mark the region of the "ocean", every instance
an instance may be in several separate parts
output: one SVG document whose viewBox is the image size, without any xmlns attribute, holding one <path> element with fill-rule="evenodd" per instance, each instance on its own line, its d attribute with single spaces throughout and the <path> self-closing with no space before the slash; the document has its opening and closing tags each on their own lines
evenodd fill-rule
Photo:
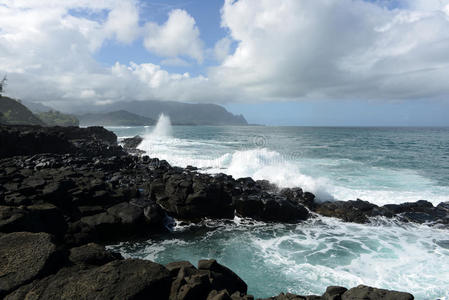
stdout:
<svg viewBox="0 0 449 300">
<path fill-rule="evenodd" d="M 151 157 L 163 159 L 176 166 L 195 166 L 205 173 L 226 173 L 238 178 L 247 176 L 257 179 L 266 179 L 282 187 L 298 186 L 315 194 L 319 201 L 363 199 L 379 205 L 424 200 L 437 204 L 449 200 L 449 128 L 380 128 L 229 126 L 171 126 L 168 118 L 162 116 L 157 125 L 148 127 L 108 127 L 120 138 L 142 135 L 145 139 L 139 147 Z M 127 243 L 111 246 L 127 257 L 143 258 L 165 263 L 177 260 L 188 260 L 195 264 L 199 259 L 214 258 L 232 269 L 248 283 L 250 293 L 258 297 L 269 297 L 286 291 L 298 294 L 322 294 L 328 285 L 352 287 L 361 284 L 411 292 L 418 299 L 449 299 L 449 235 L 447 230 L 423 225 L 398 223 L 394 220 L 376 219 L 365 225 L 346 223 L 330 218 L 321 217 L 295 225 L 271 224 L 236 218 L 231 221 L 206 220 L 201 224 L 176 226 L 175 231 L 144 242 Z"/>
</svg>

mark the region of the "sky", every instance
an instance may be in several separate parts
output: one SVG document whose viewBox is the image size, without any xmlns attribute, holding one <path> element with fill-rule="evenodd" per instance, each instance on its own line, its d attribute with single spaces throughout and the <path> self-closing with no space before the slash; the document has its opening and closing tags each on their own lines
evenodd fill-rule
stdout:
<svg viewBox="0 0 449 300">
<path fill-rule="evenodd" d="M 242 113 L 250 123 L 273 125 L 350 126 L 449 126 L 449 0 L 184 0 L 97 0 L 0 0 L 0 75 L 8 74 L 7 95 L 24 100 L 40 102 L 64 111 L 128 100 L 170 100 L 197 103 L 217 103 L 234 113 Z"/>
</svg>

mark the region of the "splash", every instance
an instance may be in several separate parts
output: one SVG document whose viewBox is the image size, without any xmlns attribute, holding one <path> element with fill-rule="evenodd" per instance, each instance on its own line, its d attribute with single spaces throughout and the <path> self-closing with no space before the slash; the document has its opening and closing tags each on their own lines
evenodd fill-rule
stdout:
<svg viewBox="0 0 449 300">
<path fill-rule="evenodd" d="M 158 121 L 155 127 L 149 136 L 154 137 L 160 137 L 158 138 L 165 137 L 171 137 L 172 135 L 172 127 L 170 119 L 170 117 L 162 113 L 159 117 Z"/>
</svg>

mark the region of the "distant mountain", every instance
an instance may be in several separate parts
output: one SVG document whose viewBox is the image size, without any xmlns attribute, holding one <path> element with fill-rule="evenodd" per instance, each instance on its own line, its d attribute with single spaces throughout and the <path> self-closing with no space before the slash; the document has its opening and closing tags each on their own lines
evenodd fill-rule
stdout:
<svg viewBox="0 0 449 300">
<path fill-rule="evenodd" d="M 45 125 L 44 122 L 37 117 L 25 106 L 18 100 L 7 97 L 0 96 L 0 112 L 1 116 L 0 121 L 5 124 L 9 124 L 16 125 L 20 124 L 35 125 Z"/>
<path fill-rule="evenodd" d="M 51 110 L 47 112 L 42 112 L 36 113 L 36 116 L 40 119 L 46 124 L 52 126 L 77 126 L 79 125 L 79 121 L 75 116 L 67 114 L 64 114 L 58 111 Z"/>
<path fill-rule="evenodd" d="M 112 111 L 123 110 L 146 117 L 151 119 L 156 120 L 161 113 L 163 113 L 169 116 L 173 124 L 210 125 L 247 125 L 247 122 L 242 115 L 235 115 L 227 111 L 224 107 L 214 104 L 193 104 L 169 101 L 132 101 L 128 102 L 121 102 L 113 103 L 103 107 L 103 112 Z"/>
<path fill-rule="evenodd" d="M 137 114 L 131 113 L 125 110 L 119 110 L 111 112 L 103 113 L 91 113 L 78 116 L 81 125 L 89 125 L 112 126 L 143 126 L 156 124 L 154 120 Z"/>
</svg>

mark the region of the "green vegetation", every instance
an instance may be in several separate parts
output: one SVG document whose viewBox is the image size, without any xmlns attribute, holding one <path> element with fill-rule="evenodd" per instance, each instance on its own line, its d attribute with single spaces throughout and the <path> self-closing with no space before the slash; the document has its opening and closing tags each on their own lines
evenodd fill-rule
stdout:
<svg viewBox="0 0 449 300">
<path fill-rule="evenodd" d="M 7 83 L 7 76 L 5 75 L 3 79 L 0 82 L 0 97 L 1 97 Z"/>
<path fill-rule="evenodd" d="M 79 121 L 75 116 L 67 114 L 64 114 L 58 111 L 56 111 L 50 110 L 52 111 L 38 113 L 36 114 L 38 118 L 44 122 L 46 124 L 52 126 L 77 126 L 79 125 Z"/>
<path fill-rule="evenodd" d="M 106 113 L 96 113 L 86 114 L 78 117 L 82 125 L 88 125 L 111 126 L 141 126 L 152 125 L 155 123 L 153 119 L 134 114 L 124 110 L 115 111 Z"/>
<path fill-rule="evenodd" d="M 0 96 L 0 122 L 6 124 L 17 125 L 21 124 L 34 125 L 44 125 L 46 124 L 37 117 L 26 107 L 20 103 L 20 101 L 7 97 Z"/>
</svg>

